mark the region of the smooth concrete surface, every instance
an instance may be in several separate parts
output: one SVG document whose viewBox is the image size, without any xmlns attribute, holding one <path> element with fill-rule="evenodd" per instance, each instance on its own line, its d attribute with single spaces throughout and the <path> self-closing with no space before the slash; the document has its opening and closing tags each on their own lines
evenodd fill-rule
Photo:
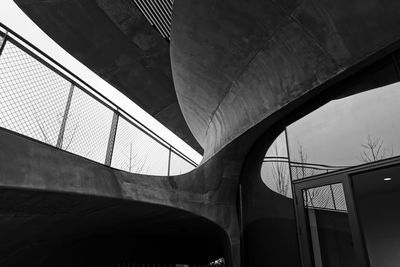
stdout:
<svg viewBox="0 0 400 267">
<path fill-rule="evenodd" d="M 162 37 L 155 28 L 151 26 L 136 6 L 132 0 L 73 0 L 69 1 L 59 0 L 17 0 L 15 1 L 24 12 L 48 35 L 64 49 L 98 75 L 119 90 L 172 131 L 196 150 L 202 153 L 202 149 L 191 133 L 182 115 L 175 92 L 172 79 L 169 50 L 169 42 Z"/>
<path fill-rule="evenodd" d="M 182 251 L 182 259 L 188 259 L 192 255 L 192 261 L 201 260 L 205 264 L 205 257 L 211 259 L 213 249 L 207 250 L 211 243 L 220 248 L 227 260 L 228 266 L 232 266 L 232 251 L 238 251 L 239 237 L 236 209 L 236 179 L 232 179 L 232 175 L 237 176 L 235 168 L 218 170 L 212 165 L 205 166 L 199 173 L 173 177 L 163 177 L 132 174 L 116 170 L 5 130 L 0 130 L 0 187 L 2 202 L 0 212 L 1 236 L 0 253 L 4 258 L 2 266 L 15 266 L 10 263 L 23 259 L 20 250 L 26 247 L 26 253 L 32 253 L 30 248 L 36 244 L 49 244 L 50 240 L 65 245 L 65 240 L 77 242 L 78 238 L 88 237 L 111 233 L 109 239 L 115 238 L 113 231 L 125 238 L 123 242 L 128 242 L 130 236 L 141 234 L 163 239 L 168 245 L 163 249 L 173 249 L 173 244 L 180 244 L 179 239 L 185 238 L 203 246 L 193 246 L 192 254 Z M 129 255 L 133 257 L 144 253 L 131 251 Z M 199 237 L 204 237 L 204 243 L 198 243 Z M 208 178 L 201 179 L 197 178 L 206 174 Z M 48 257 L 52 252 L 47 250 Z"/>
<path fill-rule="evenodd" d="M 206 160 L 253 126 L 298 97 L 329 80 L 365 58 L 400 39 L 400 32 L 395 25 L 400 23 L 400 1 L 360 0 L 319 1 L 311 0 L 252 0 L 248 1 L 234 0 L 213 1 L 175 0 L 172 20 L 171 61 L 175 88 L 181 108 L 191 130 L 205 151 L 204 161 Z"/>
</svg>

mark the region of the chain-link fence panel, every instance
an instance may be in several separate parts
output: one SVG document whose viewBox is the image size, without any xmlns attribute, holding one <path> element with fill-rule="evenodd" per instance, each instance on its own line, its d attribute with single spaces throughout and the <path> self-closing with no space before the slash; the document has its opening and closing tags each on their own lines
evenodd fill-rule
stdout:
<svg viewBox="0 0 400 267">
<path fill-rule="evenodd" d="M 340 182 L 339 184 L 332 184 L 331 186 L 334 200 L 336 209 L 339 210 L 343 211 L 347 211 L 346 199 L 345 198 L 343 186 Z"/>
<path fill-rule="evenodd" d="M 334 203 L 332 197 L 332 193 L 329 185 L 325 185 L 327 186 L 324 186 L 312 188 L 305 190 L 305 206 L 308 207 L 318 208 L 329 209 L 335 209 Z"/>
<path fill-rule="evenodd" d="M 118 168 L 132 172 L 157 175 L 168 175 L 169 144 L 162 140 L 156 141 L 158 137 L 150 132 L 142 131 L 134 124 L 121 117 L 117 130 L 114 151 L 112 144 L 115 131 L 110 132 L 114 111 L 95 97 L 91 96 L 87 91 L 70 83 L 69 79 L 58 71 L 62 67 L 35 48 L 15 39 L 9 35 L 5 38 L 5 34 L 0 26 L 0 126 L 98 162 L 104 164 L 107 156 L 107 166 L 113 154 L 112 166 Z M 175 174 L 183 173 L 192 170 L 193 166 L 184 159 L 173 153 L 171 170 Z M 115 119 L 114 129 L 117 124 Z"/>
<path fill-rule="evenodd" d="M 105 160 L 107 147 L 113 115 L 113 111 L 77 87 L 75 87 L 73 94 L 70 108 L 67 119 L 63 141 L 62 148 L 66 150 L 79 155 L 104 164 Z"/>
<path fill-rule="evenodd" d="M 56 144 L 60 129 L 69 91 L 71 84 L 66 80 L 31 56 L 10 41 L 7 41 L 0 59 L 0 126 L 47 143 L 52 145 Z"/>
<path fill-rule="evenodd" d="M 189 172 L 195 168 L 194 166 L 175 153 L 173 150 L 171 153 L 170 171 L 170 175 L 176 175 L 183 174 Z"/>
<path fill-rule="evenodd" d="M 333 171 L 337 170 L 335 169 L 322 169 L 311 167 L 305 166 L 291 165 L 291 169 L 293 180 L 302 179 L 304 178 L 313 176 L 327 173 Z"/>
<path fill-rule="evenodd" d="M 168 171 L 169 150 L 139 129 L 124 118 L 120 117 L 118 123 L 118 124 L 111 166 L 123 170 L 134 173 L 148 174 L 153 175 L 167 175 Z"/>
</svg>

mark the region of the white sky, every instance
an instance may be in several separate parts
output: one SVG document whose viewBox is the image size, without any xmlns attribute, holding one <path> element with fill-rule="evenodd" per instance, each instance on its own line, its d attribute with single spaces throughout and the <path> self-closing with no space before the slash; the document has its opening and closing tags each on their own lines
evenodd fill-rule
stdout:
<svg viewBox="0 0 400 267">
<path fill-rule="evenodd" d="M 77 60 L 70 55 L 50 38 L 20 10 L 18 6 L 11 0 L 0 0 L 0 21 L 36 46 L 90 85 L 138 120 L 197 163 L 201 162 L 202 156 L 194 150 L 174 134 L 146 112 L 109 84 L 91 71 Z"/>
</svg>

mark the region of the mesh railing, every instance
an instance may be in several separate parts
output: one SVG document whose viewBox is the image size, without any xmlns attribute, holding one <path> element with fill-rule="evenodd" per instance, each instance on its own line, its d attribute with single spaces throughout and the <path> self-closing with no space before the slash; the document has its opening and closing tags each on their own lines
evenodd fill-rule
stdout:
<svg viewBox="0 0 400 267">
<path fill-rule="evenodd" d="M 190 171 L 198 165 L 194 162 L 110 101 L 75 75 L 56 62 L 17 34 L 0 23 L 0 127 L 2 127 L 103 164 L 134 173 L 157 175 L 174 175 Z"/>
<path fill-rule="evenodd" d="M 337 184 L 333 184 L 307 189 L 303 191 L 304 196 L 303 196 L 305 207 L 310 208 L 324 209 L 329 210 L 342 211 L 346 212 L 347 210 L 343 186 L 340 182 Z"/>
<path fill-rule="evenodd" d="M 56 145 L 57 139 L 60 129 L 60 125 L 71 84 L 60 76 L 49 69 L 26 53 L 14 44 L 12 40 L 8 40 L 5 44 L 0 59 L 0 126 L 14 131 L 47 143 L 51 145 Z"/>
<path fill-rule="evenodd" d="M 300 162 L 292 161 L 287 157 L 282 157 L 276 156 L 278 157 L 265 156 L 263 163 L 273 163 L 272 167 L 280 164 L 281 163 L 288 163 L 290 166 L 290 173 L 293 180 L 302 179 L 308 177 L 327 173 L 339 170 L 349 166 L 338 166 L 319 164 L 314 163 Z"/>
<path fill-rule="evenodd" d="M 168 173 L 169 151 L 163 144 L 155 141 L 149 136 L 143 135 L 141 131 L 133 125 L 126 119 L 120 118 L 118 122 L 117 130 L 114 147 L 114 151 L 111 166 L 120 169 L 131 172 L 149 174 L 161 175 Z"/>
</svg>

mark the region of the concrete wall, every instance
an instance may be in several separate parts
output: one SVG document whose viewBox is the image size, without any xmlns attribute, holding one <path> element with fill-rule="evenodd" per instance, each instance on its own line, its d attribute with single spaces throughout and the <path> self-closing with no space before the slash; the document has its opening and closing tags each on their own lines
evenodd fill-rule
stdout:
<svg viewBox="0 0 400 267">
<path fill-rule="evenodd" d="M 396 1 L 363 0 L 317 1 L 312 0 L 274 1 L 253 0 L 249 1 L 177 0 L 174 5 L 171 46 L 171 61 L 175 88 L 181 108 L 192 132 L 205 150 L 205 160 L 252 127 L 298 97 L 324 83 L 368 56 L 399 40 L 400 31 L 392 26 L 400 23 L 399 11 L 400 3 Z"/>
</svg>

